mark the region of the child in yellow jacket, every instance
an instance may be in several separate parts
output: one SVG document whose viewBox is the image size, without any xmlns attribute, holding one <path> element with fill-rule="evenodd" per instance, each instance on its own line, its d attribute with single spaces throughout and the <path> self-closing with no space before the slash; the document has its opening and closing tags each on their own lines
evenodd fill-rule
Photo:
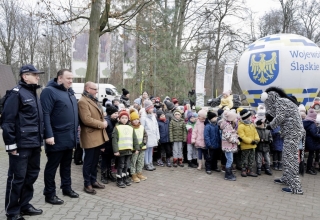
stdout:
<svg viewBox="0 0 320 220">
<path fill-rule="evenodd" d="M 252 124 L 251 119 L 251 112 L 246 109 L 242 109 L 244 110 L 241 110 L 240 115 L 241 119 L 238 126 L 238 135 L 241 142 L 240 147 L 241 145 L 241 159 L 242 169 L 241 176 L 244 177 L 250 176 L 253 177 L 257 177 L 258 175 L 252 171 L 252 167 L 254 162 L 255 154 L 255 149 L 257 145 L 260 140 L 258 133 L 255 126 Z"/>
</svg>

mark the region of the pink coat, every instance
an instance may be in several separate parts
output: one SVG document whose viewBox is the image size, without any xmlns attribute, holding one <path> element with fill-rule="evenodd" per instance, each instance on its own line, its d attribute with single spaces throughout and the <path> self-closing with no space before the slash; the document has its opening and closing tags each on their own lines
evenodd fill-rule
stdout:
<svg viewBox="0 0 320 220">
<path fill-rule="evenodd" d="M 237 152 L 238 148 L 238 146 L 237 148 L 239 142 L 238 138 L 237 129 L 232 126 L 231 122 L 229 122 L 224 119 L 223 119 L 219 122 L 220 128 L 222 131 L 222 151 L 227 152 Z"/>
<path fill-rule="evenodd" d="M 192 143 L 194 143 L 195 147 L 198 148 L 203 148 L 205 147 L 204 134 L 204 127 L 205 129 L 204 121 L 199 118 L 198 119 L 196 123 L 192 132 L 191 144 Z"/>
</svg>

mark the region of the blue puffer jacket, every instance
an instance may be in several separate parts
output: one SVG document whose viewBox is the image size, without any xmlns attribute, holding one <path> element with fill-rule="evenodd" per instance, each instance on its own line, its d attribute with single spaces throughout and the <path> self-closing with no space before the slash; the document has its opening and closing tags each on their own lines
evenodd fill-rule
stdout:
<svg viewBox="0 0 320 220">
<path fill-rule="evenodd" d="M 319 150 L 320 148 L 319 142 L 320 140 L 320 134 L 317 133 L 317 128 L 315 122 L 307 120 L 304 120 L 303 123 L 304 128 L 306 132 L 306 149 L 309 150 Z"/>
<path fill-rule="evenodd" d="M 280 131 L 280 126 L 278 126 L 278 127 L 272 130 L 271 131 L 272 136 L 273 140 L 272 144 L 273 150 L 278 151 L 282 151 L 283 149 L 283 138 L 281 138 Z"/>
<path fill-rule="evenodd" d="M 44 117 L 44 123 L 45 129 L 44 133 L 45 139 L 49 138 L 54 137 L 55 145 L 45 145 L 46 152 L 53 152 L 65 150 L 74 148 L 76 146 L 76 142 L 78 123 L 78 112 L 77 101 L 74 95 L 74 91 L 70 88 L 68 90 L 61 84 L 60 86 L 56 81 L 56 79 L 51 79 L 48 83 L 46 88 L 42 92 L 40 96 Z"/>
<path fill-rule="evenodd" d="M 158 124 L 160 136 L 160 140 L 158 141 L 161 143 L 166 143 L 170 142 L 169 139 L 169 121 L 167 118 L 165 122 L 164 122 L 158 119 Z"/>
<path fill-rule="evenodd" d="M 219 127 L 216 123 L 209 122 L 207 119 L 205 123 L 206 123 L 204 131 L 204 136 L 205 144 L 207 149 L 216 149 L 221 148 L 221 138 L 220 134 Z"/>
</svg>

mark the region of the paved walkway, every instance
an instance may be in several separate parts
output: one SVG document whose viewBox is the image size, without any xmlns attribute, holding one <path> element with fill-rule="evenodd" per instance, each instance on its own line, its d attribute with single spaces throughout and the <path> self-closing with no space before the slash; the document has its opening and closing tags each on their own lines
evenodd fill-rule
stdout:
<svg viewBox="0 0 320 220">
<path fill-rule="evenodd" d="M 208 176 L 204 171 L 188 168 L 177 168 L 157 167 L 157 170 L 152 172 L 144 171 L 149 180 L 139 183 L 135 183 L 124 189 L 120 189 L 113 183 L 108 184 L 104 190 L 97 190 L 97 195 L 90 195 L 83 192 L 82 166 L 72 165 L 72 171 L 73 189 L 80 194 L 80 199 L 73 199 L 63 196 L 61 190 L 56 194 L 66 202 L 60 206 L 54 206 L 45 202 L 42 192 L 44 187 L 43 172 L 47 157 L 42 152 L 40 176 L 35 184 L 35 192 L 32 203 L 35 207 L 43 209 L 44 213 L 40 216 L 34 217 L 24 217 L 28 219 L 37 219 L 41 220 L 50 219 L 73 219 L 77 220 L 86 219 L 187 219 L 242 219 L 246 220 L 253 219 L 307 219 L 320 219 L 320 175 L 312 176 L 307 174 L 301 179 L 305 195 L 292 195 L 281 192 L 281 186 L 274 184 L 272 180 L 282 174 L 277 170 L 272 177 L 265 175 L 254 178 L 248 177 L 243 179 L 237 171 L 237 181 L 231 182 L 223 180 L 223 173 L 214 173 Z M 8 157 L 4 149 L 4 145 L 0 137 L 0 172 L 1 176 L 0 183 L 0 205 L 1 209 L 0 219 L 5 219 L 4 203 L 5 199 L 5 191 L 8 163 Z M 58 187 L 60 179 L 57 174 L 56 180 Z"/>
</svg>

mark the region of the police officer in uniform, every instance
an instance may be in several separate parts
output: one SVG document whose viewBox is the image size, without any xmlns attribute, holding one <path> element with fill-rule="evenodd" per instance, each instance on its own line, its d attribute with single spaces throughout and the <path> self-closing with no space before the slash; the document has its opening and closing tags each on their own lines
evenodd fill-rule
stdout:
<svg viewBox="0 0 320 220">
<path fill-rule="evenodd" d="M 20 72 L 21 79 L 18 84 L 9 94 L 5 101 L 2 116 L 3 139 L 5 143 L 6 150 L 9 156 L 9 166 L 6 191 L 5 204 L 5 208 L 7 219 L 14 220 L 22 220 L 24 215 L 41 215 L 43 210 L 34 208 L 30 203 L 34 192 L 33 184 L 37 180 L 40 169 L 40 159 L 41 147 L 43 143 L 43 117 L 41 104 L 35 90 L 41 87 L 38 85 L 39 75 L 45 73 L 37 70 L 33 65 L 26 65 L 21 67 Z"/>
</svg>

